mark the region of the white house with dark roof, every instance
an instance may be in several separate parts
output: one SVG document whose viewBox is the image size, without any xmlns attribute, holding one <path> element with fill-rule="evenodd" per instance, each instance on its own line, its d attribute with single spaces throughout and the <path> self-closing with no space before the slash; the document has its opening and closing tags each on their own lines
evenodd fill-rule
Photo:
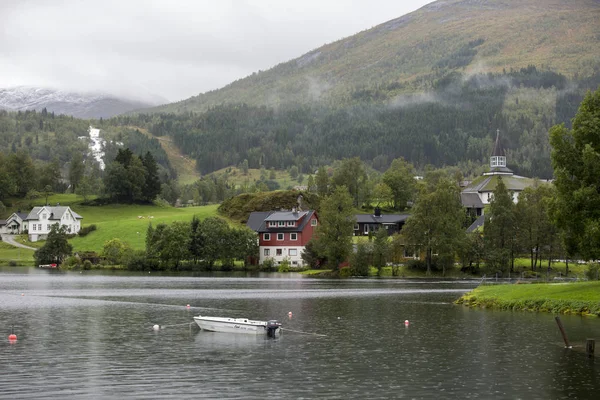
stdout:
<svg viewBox="0 0 600 400">
<path fill-rule="evenodd" d="M 29 213 L 24 213 L 19 210 L 9 216 L 6 220 L 4 225 L 1 230 L 1 233 L 14 234 L 20 234 L 27 230 L 27 223 L 26 219 Z"/>
<path fill-rule="evenodd" d="M 74 234 L 80 232 L 82 216 L 73 211 L 69 206 L 42 206 L 40 207 L 34 207 L 27 216 L 25 220 L 28 227 L 29 240 L 33 242 L 37 241 L 41 239 L 46 239 L 53 225 L 65 226 L 68 233 Z"/>
</svg>

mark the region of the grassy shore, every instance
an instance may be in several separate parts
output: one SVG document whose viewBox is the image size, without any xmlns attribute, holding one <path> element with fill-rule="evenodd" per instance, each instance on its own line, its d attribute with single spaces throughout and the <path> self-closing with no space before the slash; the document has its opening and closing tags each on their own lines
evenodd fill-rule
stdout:
<svg viewBox="0 0 600 400">
<path fill-rule="evenodd" d="M 489 285 L 483 285 L 462 296 L 456 303 L 474 307 L 479 307 L 506 310 L 516 310 L 600 316 L 600 281 L 592 281 L 590 282 L 553 283 L 523 284 Z"/>
</svg>

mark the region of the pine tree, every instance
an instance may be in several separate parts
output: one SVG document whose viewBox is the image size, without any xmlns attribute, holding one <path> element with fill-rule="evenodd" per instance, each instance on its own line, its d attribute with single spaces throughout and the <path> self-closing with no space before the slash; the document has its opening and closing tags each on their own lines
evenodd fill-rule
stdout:
<svg viewBox="0 0 600 400">
<path fill-rule="evenodd" d="M 486 260 L 488 265 L 502 272 L 513 271 L 512 261 L 514 256 L 514 238 L 516 233 L 515 207 L 512 198 L 500 176 L 497 177 L 498 181 L 495 189 L 493 192 L 493 198 L 490 204 L 490 211 L 486 215 L 484 226 L 484 239 L 486 255 Z"/>
<path fill-rule="evenodd" d="M 146 177 L 144 187 L 143 185 L 142 195 L 145 201 L 152 202 L 160 192 L 161 188 L 161 184 L 158 173 L 158 167 L 156 162 L 149 150 L 143 158 L 142 162 L 146 171 Z"/>
</svg>

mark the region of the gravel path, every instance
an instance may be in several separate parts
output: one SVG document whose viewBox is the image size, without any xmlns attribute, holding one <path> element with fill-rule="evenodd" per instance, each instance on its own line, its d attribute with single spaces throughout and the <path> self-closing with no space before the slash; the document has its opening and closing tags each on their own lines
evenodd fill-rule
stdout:
<svg viewBox="0 0 600 400">
<path fill-rule="evenodd" d="M 36 248 L 24 245 L 15 241 L 14 239 L 14 235 L 4 234 L 2 234 L 1 237 L 3 242 L 12 245 L 16 247 L 25 248 L 23 249 L 37 250 Z"/>
</svg>

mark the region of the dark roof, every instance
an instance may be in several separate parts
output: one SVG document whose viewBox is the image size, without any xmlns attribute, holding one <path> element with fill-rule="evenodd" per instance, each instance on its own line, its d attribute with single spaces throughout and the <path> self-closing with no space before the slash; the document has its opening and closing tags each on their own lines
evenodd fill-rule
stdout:
<svg viewBox="0 0 600 400">
<path fill-rule="evenodd" d="M 298 212 L 290 211 L 274 211 L 264 220 L 269 221 L 296 221 L 308 214 L 309 211 L 296 211 Z"/>
<path fill-rule="evenodd" d="M 370 214 L 356 214 L 355 217 L 357 223 L 365 223 L 388 224 L 393 224 L 406 221 L 406 219 L 411 215 L 407 214 L 382 214 L 381 216 L 377 216 Z"/>
<path fill-rule="evenodd" d="M 17 212 L 13 212 L 15 213 L 11 214 L 7 220 L 11 218 L 14 214 L 15 215 L 21 219 L 21 220 L 25 220 L 27 218 L 28 214 L 27 213 Z"/>
<path fill-rule="evenodd" d="M 283 212 L 274 212 L 262 221 L 263 222 L 257 231 L 261 233 L 264 232 L 268 233 L 271 232 L 301 232 L 312 217 L 315 212 L 314 210 L 309 210 L 300 212 L 299 214 L 304 215 L 300 223 L 293 227 L 268 227 L 266 222 L 270 220 L 271 221 L 283 221 L 282 219 L 276 218 L 275 219 L 271 218 L 274 214 L 281 213 Z"/>
<path fill-rule="evenodd" d="M 262 212 L 253 212 L 249 215 L 248 220 L 245 225 L 252 230 L 256 232 L 259 229 L 263 222 L 273 211 L 268 211 L 264 212 L 260 211 Z"/>
<path fill-rule="evenodd" d="M 498 129 L 497 132 L 494 148 L 492 154 L 492 156 L 505 156 L 505 152 L 500 142 L 500 138 L 499 134 L 500 132 Z"/>
<path fill-rule="evenodd" d="M 76 213 L 67 206 L 37 206 L 32 209 L 25 219 L 30 220 L 39 220 L 39 214 L 44 210 L 50 213 L 49 220 L 60 220 L 65 213 L 70 210 L 73 216 L 77 219 L 83 219 L 80 215 Z"/>
<path fill-rule="evenodd" d="M 470 192 L 461 192 L 461 202 L 464 207 L 471 208 L 481 208 L 485 207 L 479 196 L 478 193 L 474 192 L 468 193 Z"/>
<path fill-rule="evenodd" d="M 509 174 L 513 174 L 513 171 L 510 169 L 506 167 L 494 167 L 490 169 L 490 172 L 503 173 Z"/>
<path fill-rule="evenodd" d="M 484 225 L 485 217 L 486 216 L 482 215 L 476 219 L 467 229 L 467 232 L 473 232 L 477 230 L 480 227 Z"/>
</svg>

